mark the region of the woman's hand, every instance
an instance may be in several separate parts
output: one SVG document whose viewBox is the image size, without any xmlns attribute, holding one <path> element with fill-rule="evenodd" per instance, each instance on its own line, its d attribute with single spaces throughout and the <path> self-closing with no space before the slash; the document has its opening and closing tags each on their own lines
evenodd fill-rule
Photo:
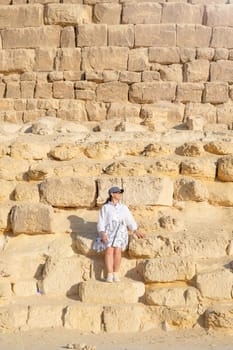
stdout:
<svg viewBox="0 0 233 350">
<path fill-rule="evenodd" d="M 101 240 L 104 244 L 107 243 L 108 239 L 107 240 L 107 236 L 105 232 L 101 232 Z"/>
<path fill-rule="evenodd" d="M 138 230 L 136 230 L 135 233 L 138 238 L 145 238 L 145 234 L 142 232 Z"/>
</svg>

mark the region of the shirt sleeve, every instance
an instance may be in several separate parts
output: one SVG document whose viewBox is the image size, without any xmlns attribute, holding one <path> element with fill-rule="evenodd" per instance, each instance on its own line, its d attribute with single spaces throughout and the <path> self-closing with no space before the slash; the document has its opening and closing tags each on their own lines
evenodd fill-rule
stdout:
<svg viewBox="0 0 233 350">
<path fill-rule="evenodd" d="M 99 215 L 97 225 L 97 230 L 99 234 L 101 231 L 105 232 L 106 222 L 106 207 L 107 206 L 103 205 L 99 212 Z"/>
<path fill-rule="evenodd" d="M 137 225 L 135 220 L 133 216 L 127 206 L 125 206 L 126 218 L 126 224 L 128 228 L 132 231 L 138 230 L 137 229 Z"/>
</svg>

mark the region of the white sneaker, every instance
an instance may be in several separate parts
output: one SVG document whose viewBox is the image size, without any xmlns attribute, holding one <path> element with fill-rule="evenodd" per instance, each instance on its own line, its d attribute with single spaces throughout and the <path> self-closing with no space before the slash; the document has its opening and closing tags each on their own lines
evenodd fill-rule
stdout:
<svg viewBox="0 0 233 350">
<path fill-rule="evenodd" d="M 120 278 L 118 274 L 114 274 L 113 277 L 113 281 L 116 282 L 120 282 Z"/>
<path fill-rule="evenodd" d="M 106 280 L 105 281 L 109 283 L 112 283 L 113 281 L 113 274 L 108 274 Z"/>
</svg>

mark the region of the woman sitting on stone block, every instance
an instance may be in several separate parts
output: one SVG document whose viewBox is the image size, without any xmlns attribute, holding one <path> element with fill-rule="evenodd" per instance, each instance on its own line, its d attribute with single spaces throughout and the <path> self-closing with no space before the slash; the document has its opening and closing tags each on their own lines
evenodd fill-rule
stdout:
<svg viewBox="0 0 233 350">
<path fill-rule="evenodd" d="M 143 238 L 145 234 L 138 230 L 138 227 L 130 211 L 126 205 L 121 202 L 124 190 L 116 186 L 109 188 L 109 196 L 105 203 L 102 207 L 100 211 L 97 225 L 97 229 L 99 236 L 93 247 L 97 251 L 105 250 L 105 264 L 107 272 L 106 282 L 120 282 L 119 272 L 121 261 L 121 254 L 123 250 L 125 250 L 128 244 L 128 229 L 134 232 L 138 238 Z"/>
</svg>

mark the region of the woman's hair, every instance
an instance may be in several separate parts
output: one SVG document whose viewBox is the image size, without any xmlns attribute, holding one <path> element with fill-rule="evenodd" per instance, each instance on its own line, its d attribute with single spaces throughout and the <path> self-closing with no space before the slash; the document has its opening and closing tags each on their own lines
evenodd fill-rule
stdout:
<svg viewBox="0 0 233 350">
<path fill-rule="evenodd" d="M 112 198 L 110 194 L 109 196 L 104 203 L 105 204 L 107 204 L 109 201 L 110 203 Z"/>
</svg>

